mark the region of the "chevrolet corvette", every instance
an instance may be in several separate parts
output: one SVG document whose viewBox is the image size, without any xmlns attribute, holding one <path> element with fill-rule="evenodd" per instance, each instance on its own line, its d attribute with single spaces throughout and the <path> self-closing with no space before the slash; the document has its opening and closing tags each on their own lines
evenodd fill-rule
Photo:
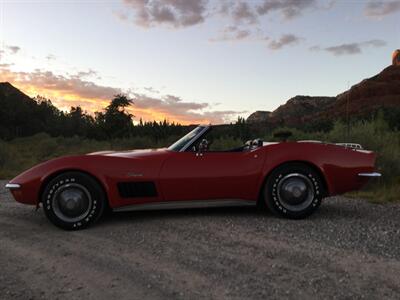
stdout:
<svg viewBox="0 0 400 300">
<path fill-rule="evenodd" d="M 276 215 L 293 219 L 304 218 L 316 211 L 324 197 L 332 196 L 359 189 L 372 177 L 379 177 L 380 173 L 375 172 L 376 153 L 363 149 L 359 144 L 334 144 L 315 141 L 298 141 L 264 142 L 259 139 L 248 141 L 238 148 L 221 151 L 212 150 L 206 137 L 212 131 L 212 126 L 199 126 L 167 148 L 118 152 L 114 151 L 95 152 L 84 155 L 57 158 L 40 164 L 24 172 L 10 181 L 6 186 L 18 202 L 31 205 L 42 206 L 46 216 L 55 225 L 63 229 L 72 230 L 82 229 L 96 222 L 106 210 L 119 211 L 229 206 L 257 206 L 268 209 Z"/>
</svg>

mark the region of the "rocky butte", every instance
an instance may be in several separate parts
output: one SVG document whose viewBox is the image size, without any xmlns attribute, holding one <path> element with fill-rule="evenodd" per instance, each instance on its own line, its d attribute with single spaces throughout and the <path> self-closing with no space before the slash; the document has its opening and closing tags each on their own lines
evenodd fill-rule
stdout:
<svg viewBox="0 0 400 300">
<path fill-rule="evenodd" d="M 348 115 L 352 117 L 359 117 L 368 116 L 382 108 L 400 108 L 400 50 L 396 50 L 392 56 L 392 65 L 385 68 L 380 73 L 353 86 L 348 90 L 334 97 L 295 96 L 272 112 L 266 111 L 256 111 L 247 118 L 247 123 L 265 123 L 272 127 L 279 126 L 292 126 L 303 125 L 307 122 L 315 122 L 327 120 L 331 120 Z"/>
</svg>

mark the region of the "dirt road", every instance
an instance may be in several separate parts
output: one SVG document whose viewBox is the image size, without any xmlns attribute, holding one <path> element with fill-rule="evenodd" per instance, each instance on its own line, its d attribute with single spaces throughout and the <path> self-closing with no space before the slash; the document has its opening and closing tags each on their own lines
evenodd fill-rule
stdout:
<svg viewBox="0 0 400 300">
<path fill-rule="evenodd" d="M 356 298 L 377 299 L 400 298 L 400 205 L 376 205 L 361 201 L 338 198 L 326 199 L 318 212 L 307 220 L 291 221 L 277 218 L 267 213 L 251 208 L 229 208 L 121 213 L 110 216 L 90 229 L 77 232 L 64 232 L 51 225 L 45 218 L 42 211 L 35 212 L 33 208 L 15 203 L 2 187 L 0 192 L 0 299 L 221 299 L 265 299 Z M 5 182 L 0 181 L 3 188 Z"/>
</svg>

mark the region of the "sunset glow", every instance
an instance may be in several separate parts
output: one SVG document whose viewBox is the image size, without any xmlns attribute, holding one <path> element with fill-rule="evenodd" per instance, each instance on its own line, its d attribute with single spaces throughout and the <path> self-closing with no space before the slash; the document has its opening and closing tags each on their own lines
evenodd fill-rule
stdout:
<svg viewBox="0 0 400 300">
<path fill-rule="evenodd" d="M 379 71 L 389 64 L 391 52 L 399 47 L 398 35 L 400 6 L 389 1 L 376 4 L 370 1 L 329 1 L 315 0 L 293 1 L 280 0 L 273 2 L 265 0 L 247 1 L 227 1 L 197 0 L 179 1 L 153 0 L 146 2 L 131 0 L 97 2 L 87 1 L 27 1 L 0 1 L 0 82 L 9 82 L 31 97 L 39 95 L 49 99 L 60 109 L 67 111 L 73 106 L 80 106 L 89 113 L 104 110 L 114 95 L 124 93 L 135 102 L 129 110 L 135 117 L 136 122 L 141 118 L 145 121 L 161 121 L 165 119 L 183 124 L 204 123 L 227 123 L 236 120 L 238 116 L 246 117 L 256 110 L 272 111 L 295 95 L 334 96 L 348 88 L 349 82 L 356 82 Z M 161 9 L 169 14 L 158 15 L 155 8 Z"/>
</svg>

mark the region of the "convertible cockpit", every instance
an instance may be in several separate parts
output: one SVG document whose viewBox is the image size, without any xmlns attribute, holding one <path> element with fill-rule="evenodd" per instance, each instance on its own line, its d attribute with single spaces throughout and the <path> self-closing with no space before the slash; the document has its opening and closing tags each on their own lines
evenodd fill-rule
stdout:
<svg viewBox="0 0 400 300">
<path fill-rule="evenodd" d="M 176 142 L 167 149 L 178 152 L 240 152 L 252 150 L 263 146 L 263 141 L 259 138 L 252 140 L 248 140 L 241 146 L 234 148 L 230 149 L 226 149 L 220 150 L 212 149 L 213 139 L 209 137 L 212 130 L 212 126 L 198 126 L 186 135 Z"/>
</svg>

